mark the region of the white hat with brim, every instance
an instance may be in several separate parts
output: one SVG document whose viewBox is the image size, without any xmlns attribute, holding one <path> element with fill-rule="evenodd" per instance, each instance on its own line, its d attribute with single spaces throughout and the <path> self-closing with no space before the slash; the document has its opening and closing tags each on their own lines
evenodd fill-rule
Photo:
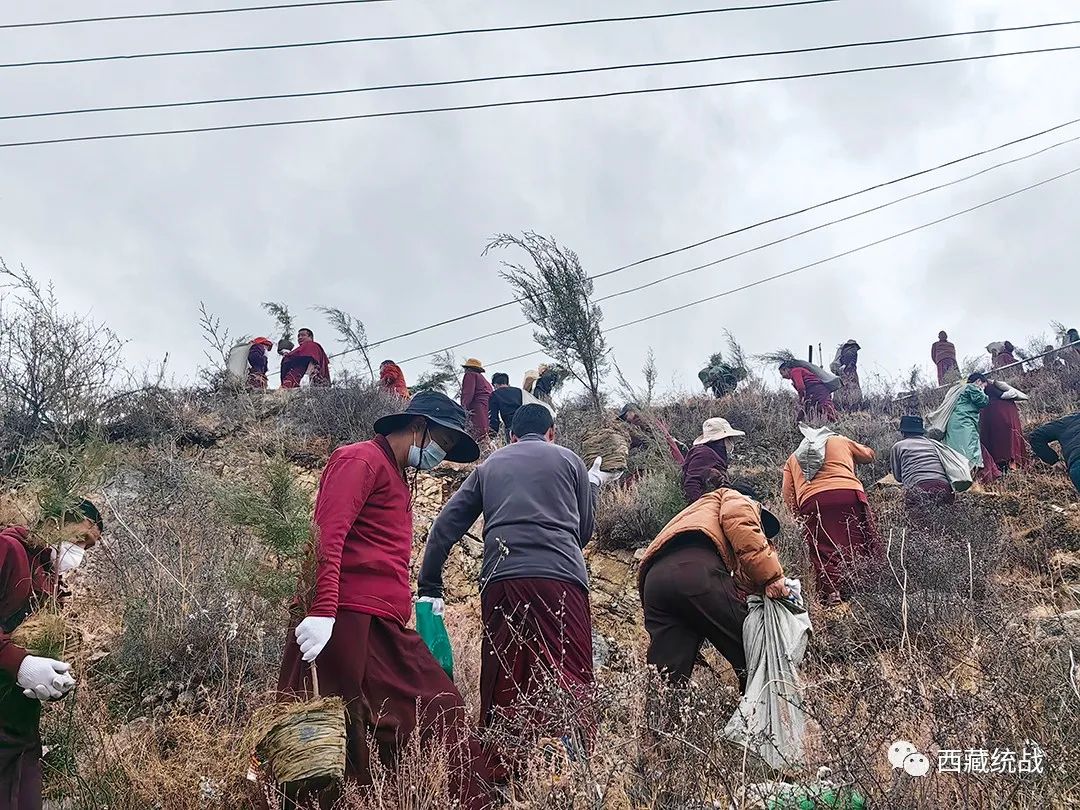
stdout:
<svg viewBox="0 0 1080 810">
<path fill-rule="evenodd" d="M 711 418 L 704 422 L 702 428 L 702 434 L 692 443 L 696 446 L 722 439 L 729 438 L 742 437 L 746 435 L 743 431 L 737 430 L 732 427 L 726 419 L 720 418 Z"/>
</svg>

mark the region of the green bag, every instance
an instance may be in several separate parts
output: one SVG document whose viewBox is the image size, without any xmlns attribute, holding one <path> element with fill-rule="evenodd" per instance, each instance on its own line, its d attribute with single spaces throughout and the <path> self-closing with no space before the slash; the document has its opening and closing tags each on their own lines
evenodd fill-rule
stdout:
<svg viewBox="0 0 1080 810">
<path fill-rule="evenodd" d="M 431 602 L 417 602 L 416 607 L 416 629 L 436 660 L 449 677 L 453 680 L 453 658 L 451 645 L 442 616 L 433 614 Z"/>
</svg>

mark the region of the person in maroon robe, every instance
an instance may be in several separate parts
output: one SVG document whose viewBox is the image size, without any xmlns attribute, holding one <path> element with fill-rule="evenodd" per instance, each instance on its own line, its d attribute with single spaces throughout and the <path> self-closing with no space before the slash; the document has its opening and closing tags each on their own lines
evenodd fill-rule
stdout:
<svg viewBox="0 0 1080 810">
<path fill-rule="evenodd" d="M 101 535 L 101 516 L 93 505 L 87 501 L 66 516 L 60 547 L 32 545 L 27 527 L 8 527 L 0 532 L 0 808 L 7 810 L 42 810 L 41 740 L 39 727 L 42 701 L 60 699 L 75 686 L 68 663 L 30 654 L 12 641 L 11 635 L 26 618 L 47 599 L 59 599 L 61 574 L 78 566 L 86 550 L 94 546 Z"/>
<path fill-rule="evenodd" d="M 298 347 L 283 356 L 281 363 L 281 388 L 299 388 L 304 375 L 311 373 L 312 386 L 326 386 L 330 385 L 329 358 L 320 344 L 315 341 L 311 329 L 301 329 L 298 333 Z"/>
<path fill-rule="evenodd" d="M 954 344 L 949 341 L 946 331 L 939 331 L 938 340 L 931 346 L 931 356 L 937 370 L 938 385 L 945 385 L 957 382 L 960 378 L 960 372 L 956 357 L 956 349 Z"/>
<path fill-rule="evenodd" d="M 463 366 L 464 376 L 462 381 L 460 402 L 462 406 L 470 415 L 470 434 L 478 443 L 487 443 L 488 439 L 490 416 L 489 410 L 493 387 L 484 375 L 486 370 L 478 359 L 469 358 Z"/>
<path fill-rule="evenodd" d="M 462 408 L 440 392 L 418 392 L 403 412 L 384 416 L 374 423 L 374 439 L 339 447 L 330 458 L 321 478 L 314 515 L 318 551 L 313 592 L 299 592 L 292 608 L 293 623 L 287 636 L 277 688 L 284 701 L 312 695 L 316 661 L 320 695 L 341 697 L 347 706 L 346 775 L 364 785 L 372 784 L 371 756 L 390 764 L 416 734 L 421 751 L 433 755 L 440 748 L 447 754 L 447 778 L 454 803 L 461 810 L 481 810 L 491 805 L 485 782 L 491 776 L 478 739 L 470 728 L 461 694 L 418 634 L 408 626 L 412 613 L 410 561 L 413 544 L 412 496 L 406 470 L 430 470 L 444 460 L 465 463 L 476 461 L 481 452 L 466 430 L 468 420 Z"/>
<path fill-rule="evenodd" d="M 799 397 L 795 418 L 796 423 L 804 421 L 815 422 L 836 420 L 838 416 L 832 397 L 832 393 L 816 374 L 808 369 L 791 362 L 783 362 L 779 368 L 780 377 L 790 380 Z"/>
<path fill-rule="evenodd" d="M 979 413 L 979 424 L 981 441 L 986 453 L 991 457 L 996 467 L 1003 472 L 1028 467 L 1031 462 L 1030 453 L 1024 436 L 1016 401 L 1002 399 L 1002 392 L 992 380 L 984 389 L 990 400 L 990 404 Z"/>
<path fill-rule="evenodd" d="M 251 342 L 248 355 L 248 372 L 247 385 L 250 390 L 265 390 L 268 386 L 268 359 L 267 352 L 273 348 L 273 344 L 267 337 L 258 337 Z"/>
<path fill-rule="evenodd" d="M 1004 341 L 999 351 L 993 355 L 992 362 L 992 368 L 997 369 L 1005 366 L 1014 365 L 1018 362 L 1014 354 L 1015 348 L 1013 344 L 1008 341 Z"/>
<path fill-rule="evenodd" d="M 380 365 L 380 375 L 379 380 L 381 389 L 395 395 L 403 399 L 408 399 L 410 395 L 404 376 L 403 372 L 397 364 L 390 360 L 385 360 Z"/>
</svg>

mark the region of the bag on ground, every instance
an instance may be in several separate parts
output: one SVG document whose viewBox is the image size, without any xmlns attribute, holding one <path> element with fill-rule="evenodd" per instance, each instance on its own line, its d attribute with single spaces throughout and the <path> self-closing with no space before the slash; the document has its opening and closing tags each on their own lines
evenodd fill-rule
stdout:
<svg viewBox="0 0 1080 810">
<path fill-rule="evenodd" d="M 803 659 L 812 629 L 808 612 L 782 601 L 752 594 L 748 599 L 749 612 L 743 626 L 744 642 L 748 673 L 747 690 L 738 708 L 725 727 L 724 736 L 749 748 L 776 769 L 800 768 L 806 765 L 805 739 L 805 715 L 802 708 L 802 682 L 797 668 Z"/>
<path fill-rule="evenodd" d="M 416 602 L 416 629 L 438 663 L 448 676 L 453 680 L 453 657 L 451 644 L 442 616 L 434 613 L 430 602 Z"/>
</svg>

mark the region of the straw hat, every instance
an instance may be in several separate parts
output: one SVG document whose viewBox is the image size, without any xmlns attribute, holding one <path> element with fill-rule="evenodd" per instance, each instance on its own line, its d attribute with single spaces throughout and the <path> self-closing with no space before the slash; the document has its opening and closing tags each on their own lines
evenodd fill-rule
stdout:
<svg viewBox="0 0 1080 810">
<path fill-rule="evenodd" d="M 711 418 L 704 422 L 702 428 L 702 434 L 693 443 L 695 447 L 709 442 L 727 438 L 742 437 L 746 435 L 745 432 L 734 429 L 725 418 Z"/>
<path fill-rule="evenodd" d="M 475 358 L 470 358 L 463 364 L 463 368 L 468 369 L 474 369 L 484 374 L 485 370 L 481 362 Z"/>
</svg>

